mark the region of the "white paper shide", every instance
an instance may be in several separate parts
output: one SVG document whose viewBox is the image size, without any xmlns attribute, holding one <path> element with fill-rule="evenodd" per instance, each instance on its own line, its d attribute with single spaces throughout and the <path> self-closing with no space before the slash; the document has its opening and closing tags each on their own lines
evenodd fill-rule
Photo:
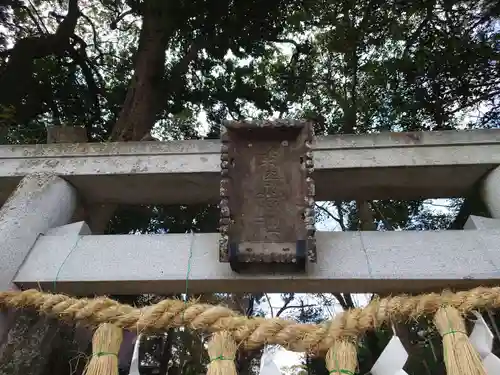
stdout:
<svg viewBox="0 0 500 375">
<path fill-rule="evenodd" d="M 132 358 L 130 367 L 129 371 L 129 375 L 140 375 L 139 368 L 139 347 L 141 336 L 142 335 L 138 335 L 135 343 Z"/>
<path fill-rule="evenodd" d="M 389 342 L 382 353 L 373 366 L 370 372 L 373 375 L 408 375 L 403 369 L 404 365 L 405 365 L 408 358 L 408 354 L 406 350 L 398 337 L 394 335 Z"/>
<path fill-rule="evenodd" d="M 469 339 L 472 345 L 478 352 L 481 358 L 487 374 L 490 375 L 496 375 L 500 374 L 500 359 L 496 355 L 492 354 L 494 336 L 484 319 L 478 312 L 474 312 L 477 319 L 473 329 L 469 337 Z"/>
<path fill-rule="evenodd" d="M 282 375 L 280 370 L 274 361 L 274 356 L 272 352 L 268 350 L 267 346 L 263 352 L 261 359 L 261 363 L 260 368 L 259 375 Z"/>
</svg>

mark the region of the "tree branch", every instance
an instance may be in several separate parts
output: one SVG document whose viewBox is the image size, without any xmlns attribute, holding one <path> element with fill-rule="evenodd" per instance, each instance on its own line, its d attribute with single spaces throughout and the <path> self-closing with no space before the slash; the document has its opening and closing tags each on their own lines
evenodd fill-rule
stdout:
<svg viewBox="0 0 500 375">
<path fill-rule="evenodd" d="M 283 305 L 278 311 L 276 314 L 276 317 L 279 317 L 287 308 L 291 302 L 294 298 L 295 297 L 294 293 L 291 293 L 285 300 Z"/>
<path fill-rule="evenodd" d="M 271 304 L 270 299 L 267 293 L 264 293 L 264 294 L 266 298 L 270 309 L 271 317 L 274 318 L 273 308 Z"/>
<path fill-rule="evenodd" d="M 90 26 L 92 30 L 93 35 L 93 39 L 94 47 L 98 53 L 98 58 L 101 59 L 103 58 L 104 54 L 102 50 L 100 48 L 97 37 L 97 32 L 94 24 L 89 17 L 82 13 L 81 12 L 81 17 L 87 21 L 87 22 Z"/>
<path fill-rule="evenodd" d="M 344 310 L 348 310 L 350 308 L 346 300 L 345 299 L 343 294 L 339 293 L 333 293 L 334 296 L 338 301 L 341 306 Z"/>
<path fill-rule="evenodd" d="M 315 203 L 316 208 L 318 208 L 340 224 L 340 219 L 336 217 L 324 207 L 320 206 L 319 204 Z"/>
<path fill-rule="evenodd" d="M 393 231 L 395 230 L 394 226 L 388 221 L 382 212 L 379 208 L 377 204 L 373 201 L 369 201 L 370 206 L 379 214 L 383 222 L 386 229 Z"/>
<path fill-rule="evenodd" d="M 336 201 L 335 202 L 335 206 L 339 215 L 339 224 L 341 227 L 342 231 L 346 231 L 347 229 L 344 223 L 344 215 L 342 207 L 342 202 Z"/>
<path fill-rule="evenodd" d="M 128 15 L 133 13 L 134 11 L 134 9 L 130 9 L 121 14 L 114 20 L 111 23 L 110 28 L 113 30 L 117 28 L 117 24 L 125 17 Z"/>
<path fill-rule="evenodd" d="M 8 92 L 0 93 L 0 103 L 4 105 L 11 105 L 15 107 L 18 114 L 22 114 L 23 118 L 28 118 L 34 115 L 32 112 L 34 108 L 41 108 L 41 105 L 34 105 L 29 110 L 23 100 L 26 96 L 28 92 L 36 91 L 39 83 L 33 78 L 34 62 L 37 58 L 41 58 L 52 55 L 59 56 L 63 56 L 68 49 L 72 48 L 70 42 L 71 37 L 74 33 L 77 21 L 80 13 L 77 0 L 69 0 L 68 5 L 68 12 L 64 19 L 59 25 L 55 33 L 34 37 L 33 36 L 24 38 L 17 41 L 13 48 L 9 51 L 10 55 L 8 62 L 0 75 L 0 87 L 12 87 Z"/>
<path fill-rule="evenodd" d="M 306 308 L 319 306 L 316 304 L 304 304 L 302 305 L 290 305 L 286 306 L 286 309 L 290 309 L 297 308 L 297 309 L 302 308 Z M 275 308 L 279 308 L 277 307 L 272 307 Z M 281 309 L 283 308 L 282 306 Z"/>
<path fill-rule="evenodd" d="M 56 39 L 57 38 L 59 42 L 67 40 L 74 34 L 75 29 L 78 19 L 80 15 L 80 11 L 78 5 L 78 0 L 68 0 L 68 11 L 64 19 L 58 26 L 54 35 Z"/>
<path fill-rule="evenodd" d="M 20 7 L 27 12 L 28 16 L 33 22 L 38 30 L 40 34 L 44 34 L 48 31 L 47 30 L 44 25 L 45 30 L 44 31 L 40 25 L 39 21 L 31 11 L 28 7 L 23 5 L 23 6 Z M 34 8 L 35 10 L 36 13 L 36 8 Z M 31 5 L 31 0 L 30 3 Z"/>
<path fill-rule="evenodd" d="M 412 45 L 416 42 L 422 33 L 423 30 L 431 20 L 433 15 L 433 11 L 437 1 L 434 1 L 434 3 L 430 3 L 426 11 L 426 15 L 424 19 L 419 25 L 413 34 L 407 40 L 403 53 L 403 58 L 406 58 Z"/>
</svg>

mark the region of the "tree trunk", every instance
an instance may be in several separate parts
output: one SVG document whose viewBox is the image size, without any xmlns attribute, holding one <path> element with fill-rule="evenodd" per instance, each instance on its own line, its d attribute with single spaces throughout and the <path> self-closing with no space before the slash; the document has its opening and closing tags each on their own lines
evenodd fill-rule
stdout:
<svg viewBox="0 0 500 375">
<path fill-rule="evenodd" d="M 64 375 L 68 374 L 77 375 L 81 374 L 86 362 L 85 356 L 90 353 L 91 332 L 83 328 L 72 326 L 54 319 L 41 316 L 33 311 L 23 310 L 9 311 L 10 327 L 0 346 L 0 375 Z"/>
<path fill-rule="evenodd" d="M 53 341 L 51 353 L 48 359 L 48 362 L 44 369 L 43 375 L 81 375 L 87 362 L 87 358 L 91 355 L 91 346 L 92 332 L 85 328 L 67 324 L 57 323 L 58 327 L 58 333 Z"/>
<path fill-rule="evenodd" d="M 118 119 L 113 129 L 111 139 L 115 141 L 138 141 L 146 135 L 154 125 L 160 102 L 159 98 L 165 70 L 165 52 L 168 41 L 165 24 L 165 6 L 160 2 L 152 1 L 143 3 L 143 21 L 136 58 L 133 78 L 130 83 L 124 103 Z"/>
<path fill-rule="evenodd" d="M 126 97 L 117 121 L 113 128 L 110 141 L 139 141 L 148 136 L 156 121 L 156 117 L 160 106 L 161 89 L 165 71 L 165 51 L 167 47 L 168 39 L 165 24 L 164 5 L 160 2 L 152 1 L 143 3 L 143 21 L 139 39 L 138 48 L 135 58 L 134 74 L 129 85 Z M 113 204 L 99 205 L 92 206 L 92 211 L 89 222 L 89 226 L 93 233 L 99 234 L 105 233 L 108 225 L 117 207 Z"/>
<path fill-rule="evenodd" d="M 138 141 L 148 134 L 155 123 L 159 105 L 158 100 L 165 68 L 165 51 L 168 40 L 165 31 L 164 5 L 160 2 L 145 2 L 143 6 L 143 21 L 135 64 L 134 75 L 130 83 L 125 101 L 118 119 L 113 130 L 111 140 L 120 141 Z M 30 312 L 17 313 L 14 321 L 0 350 L 0 375 L 38 375 L 67 373 L 68 358 L 74 358 L 76 352 L 80 352 L 90 342 L 80 341 L 71 335 L 67 327 L 60 326 L 58 322 L 44 318 Z M 17 66 L 25 66 L 22 77 L 28 79 L 31 75 L 25 73 L 30 71 L 34 59 L 42 54 L 48 55 L 57 53 L 55 43 L 59 43 L 57 48 L 65 47 L 65 39 L 72 35 L 79 13 L 76 0 L 69 0 L 70 8 L 67 17 L 51 40 L 52 44 L 43 49 L 27 49 L 26 45 L 30 44 L 40 47 L 42 40 L 27 40 L 17 44 L 11 56 L 11 61 L 21 61 L 17 64 L 11 63 L 0 77 L 0 81 L 11 79 L 13 74 L 6 74 Z M 104 232 L 115 210 L 115 205 L 88 206 L 85 215 L 94 233 Z M 24 89 L 26 85 L 4 85 L 8 87 L 20 87 Z M 62 141 L 58 135 L 55 139 L 50 139 L 56 143 Z M 16 96 L 19 101 L 24 93 L 20 92 Z M 82 361 L 72 363 L 86 363 Z"/>
<path fill-rule="evenodd" d="M 40 318 L 35 312 L 29 311 L 19 311 L 13 325 L 7 333 L 7 338 L 0 350 L 0 375 L 15 375 L 19 374 L 28 375 L 42 375 L 44 371 L 44 367 L 49 361 L 53 341 L 58 334 L 58 322 L 47 318 Z"/>
</svg>

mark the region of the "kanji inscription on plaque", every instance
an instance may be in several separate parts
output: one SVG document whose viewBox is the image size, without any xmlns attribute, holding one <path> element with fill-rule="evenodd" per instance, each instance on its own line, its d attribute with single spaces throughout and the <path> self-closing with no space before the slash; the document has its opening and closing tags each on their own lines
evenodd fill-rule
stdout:
<svg viewBox="0 0 500 375">
<path fill-rule="evenodd" d="M 276 121 L 227 122 L 222 136 L 221 157 L 220 248 L 220 261 L 230 263 L 233 270 L 240 271 L 253 265 L 259 265 L 258 269 L 264 270 L 263 265 L 268 265 L 265 270 L 305 270 L 306 258 L 310 262 L 316 262 L 316 252 L 314 236 L 314 200 L 313 161 L 311 147 L 313 135 L 312 124 L 304 121 Z"/>
</svg>

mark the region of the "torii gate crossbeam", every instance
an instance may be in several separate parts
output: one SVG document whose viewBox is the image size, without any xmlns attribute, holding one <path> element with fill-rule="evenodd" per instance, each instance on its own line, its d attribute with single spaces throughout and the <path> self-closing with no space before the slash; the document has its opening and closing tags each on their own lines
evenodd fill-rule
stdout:
<svg viewBox="0 0 500 375">
<path fill-rule="evenodd" d="M 217 200 L 219 156 L 213 141 L 133 144 L 0 146 L 0 196 L 6 198 L 22 178 L 26 176 L 0 211 L 0 288 L 6 289 L 12 286 L 37 287 L 74 293 L 134 293 L 182 291 L 185 284 L 190 248 L 188 235 L 122 236 L 91 236 L 84 224 L 70 224 L 71 214 L 81 197 L 88 202 L 109 203 L 182 203 Z M 498 249 L 500 229 L 496 222 L 476 218 L 469 222 L 477 230 L 438 232 L 317 233 L 318 263 L 309 265 L 306 274 L 258 275 L 234 275 L 226 263 L 219 263 L 216 255 L 217 233 L 194 236 L 191 282 L 192 291 L 304 291 L 381 292 L 418 291 L 447 287 L 467 287 L 480 284 L 498 283 L 500 260 Z M 314 148 L 318 199 L 348 199 L 445 197 L 464 195 L 484 177 L 483 195 L 493 217 L 500 218 L 500 170 L 495 168 L 500 165 L 500 129 L 465 132 L 413 133 L 330 137 L 319 139 Z"/>
<path fill-rule="evenodd" d="M 443 198 L 464 196 L 481 177 L 500 163 L 500 130 L 479 130 L 473 131 L 420 132 L 416 133 L 388 133 L 318 137 L 313 146 L 316 192 L 316 201 L 326 200 Z M 181 204 L 219 202 L 220 162 L 220 140 L 193 141 L 59 144 L 16 146 L 0 146 L 0 202 L 4 202 L 24 175 L 40 172 L 56 174 L 71 183 L 88 202 L 111 202 L 125 204 Z"/>
</svg>

